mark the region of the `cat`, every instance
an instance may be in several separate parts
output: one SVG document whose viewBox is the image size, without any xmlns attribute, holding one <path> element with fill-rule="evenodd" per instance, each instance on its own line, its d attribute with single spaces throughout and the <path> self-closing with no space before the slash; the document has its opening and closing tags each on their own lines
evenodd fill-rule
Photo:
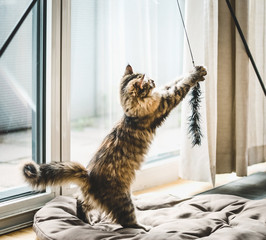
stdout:
<svg viewBox="0 0 266 240">
<path fill-rule="evenodd" d="M 120 99 L 124 114 L 122 118 L 105 138 L 94 156 L 86 167 L 76 162 L 54 162 L 47 164 L 38 165 L 34 162 L 24 163 L 23 170 L 23 174 L 26 180 L 32 187 L 43 188 L 50 185 L 59 185 L 67 183 L 76 183 L 80 188 L 82 194 L 78 198 L 78 213 L 79 217 L 88 222 L 87 213 L 91 210 L 96 208 L 108 214 L 112 219 L 123 227 L 140 228 L 148 229 L 138 223 L 136 218 L 134 205 L 131 199 L 130 188 L 135 176 L 135 170 L 139 169 L 149 148 L 155 134 L 156 129 L 162 124 L 173 108 L 177 106 L 190 90 L 196 83 L 205 79 L 204 77 L 207 73 L 206 69 L 201 66 L 194 67 L 194 70 L 185 77 L 161 88 L 156 88 L 153 80 L 146 78 L 145 74 L 134 73 L 131 66 L 127 65 L 120 84 Z"/>
</svg>

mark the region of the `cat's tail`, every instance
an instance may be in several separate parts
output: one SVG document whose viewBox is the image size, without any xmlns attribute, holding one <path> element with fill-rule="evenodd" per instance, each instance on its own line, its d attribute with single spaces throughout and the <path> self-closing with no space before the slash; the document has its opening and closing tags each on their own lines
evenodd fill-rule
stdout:
<svg viewBox="0 0 266 240">
<path fill-rule="evenodd" d="M 89 179 L 88 171 L 85 167 L 78 163 L 74 162 L 56 162 L 47 164 L 43 164 L 39 165 L 32 161 L 31 162 L 25 163 L 22 168 L 24 178 L 32 187 L 44 189 L 46 186 L 59 185 L 69 183 L 73 183 L 77 184 L 81 186 L 88 183 L 88 177 Z"/>
</svg>

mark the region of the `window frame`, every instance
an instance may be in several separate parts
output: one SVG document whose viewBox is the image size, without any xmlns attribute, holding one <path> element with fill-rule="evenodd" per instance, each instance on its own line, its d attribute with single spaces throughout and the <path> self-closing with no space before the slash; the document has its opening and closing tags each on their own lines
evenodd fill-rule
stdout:
<svg viewBox="0 0 266 240">
<path fill-rule="evenodd" d="M 47 146 L 51 143 L 50 139 L 46 137 L 47 130 L 51 131 L 48 124 L 51 120 L 46 117 L 47 110 L 46 105 L 48 99 L 46 97 L 46 77 L 49 73 L 47 74 L 46 64 L 50 61 L 46 56 L 47 37 L 46 33 L 47 7 L 47 0 L 40 0 L 36 2 L 36 9 L 31 10 L 37 12 L 37 19 L 33 23 L 33 27 L 37 26 L 37 41 L 33 43 L 34 45 L 37 42 L 37 53 L 34 53 L 33 59 L 33 63 L 37 63 L 37 69 L 33 68 L 33 76 L 37 77 L 36 85 L 37 91 L 35 94 L 36 98 L 36 104 L 39 109 L 33 116 L 33 128 L 37 126 L 36 133 L 33 129 L 33 139 L 36 143 L 36 145 L 32 150 L 34 159 L 37 159 L 38 163 L 47 161 L 47 157 L 52 154 L 47 152 Z M 6 198 L 6 201 L 0 203 L 0 226 L 1 224 L 0 235 L 32 225 L 34 214 L 49 201 L 57 195 L 56 189 L 47 189 L 47 191 L 41 193 L 31 191 L 23 193 L 19 195 Z"/>
<path fill-rule="evenodd" d="M 70 73 L 71 65 L 71 42 L 70 44 L 71 36 L 71 0 L 64 0 L 63 9 L 62 22 L 63 26 L 62 29 L 62 47 L 64 56 L 62 64 L 63 75 L 62 90 L 62 116 L 64 120 L 62 124 L 62 131 L 64 134 L 62 144 L 62 161 L 71 161 L 70 145 L 71 143 L 71 123 L 70 125 L 71 117 L 70 115 L 71 111 L 70 107 L 71 71 Z M 137 191 L 156 186 L 172 182 L 178 179 L 178 163 L 181 156 L 176 154 L 167 157 L 162 161 L 157 159 L 154 161 L 149 161 L 143 164 L 140 170 L 138 170 L 136 174 L 136 178 L 132 186 L 132 191 Z M 74 185 L 66 185 L 61 187 L 61 195 L 70 195 L 74 193 L 78 188 Z M 178 153 L 180 151 L 177 149 Z"/>
<path fill-rule="evenodd" d="M 66 162 L 71 160 L 70 147 L 71 136 L 70 119 L 70 113 L 71 67 L 71 0 L 40 0 L 36 3 L 40 5 L 41 11 L 40 32 L 44 41 L 42 42 L 44 49 L 39 53 L 43 56 L 40 64 L 46 68 L 44 72 L 37 72 L 37 76 L 45 80 L 44 88 L 45 92 L 43 96 L 45 103 L 43 106 L 46 111 L 41 120 L 45 125 L 43 131 L 46 133 L 44 138 L 38 139 L 45 148 L 41 152 L 36 155 L 39 160 L 43 156 L 43 162 Z M 7 201 L 0 204 L 0 225 L 1 223 L 0 235 L 15 230 L 32 225 L 34 214 L 47 202 L 59 195 L 70 195 L 76 191 L 78 187 L 68 186 L 55 187 L 48 188 L 46 192 L 22 197 Z M 131 190 L 136 191 L 174 181 L 178 179 L 178 160 L 179 156 L 170 156 L 165 161 L 156 161 L 144 164 L 141 170 L 137 171 L 136 178 Z M 41 135 L 37 133 L 36 138 Z"/>
</svg>

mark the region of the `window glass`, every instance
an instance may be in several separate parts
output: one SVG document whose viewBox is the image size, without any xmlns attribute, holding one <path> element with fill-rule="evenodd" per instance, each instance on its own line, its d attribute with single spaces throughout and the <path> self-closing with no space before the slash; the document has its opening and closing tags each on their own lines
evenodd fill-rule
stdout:
<svg viewBox="0 0 266 240">
<path fill-rule="evenodd" d="M 41 103 L 42 91 L 40 75 L 41 63 L 40 58 L 42 51 L 40 43 L 40 36 L 38 32 L 38 3 L 34 7 L 23 23 L 13 39 L 0 59 L 0 177 L 0 201 L 23 194 L 27 192 L 31 192 L 31 189 L 25 185 L 22 179 L 19 165 L 24 161 L 30 160 L 43 161 L 38 154 L 40 150 L 39 140 L 42 136 L 40 121 L 42 116 L 41 109 Z M 10 0 L 6 1 L 0 0 L 0 48 L 2 46 L 29 5 L 32 1 Z"/>
<path fill-rule="evenodd" d="M 125 1 L 121 0 L 76 0 L 71 2 L 71 160 L 81 162 L 86 165 L 97 149 L 104 137 L 123 114 L 119 101 L 119 85 L 121 77 L 127 64 L 130 63 L 135 71 L 144 73 L 155 80 L 157 86 L 165 84 L 180 76 L 182 72 L 183 40 L 183 32 L 177 6 L 175 1 L 153 0 L 148 1 L 138 0 Z M 179 146 L 180 116 L 180 108 L 176 108 L 162 128 L 158 131 L 148 156 L 148 161 L 161 159 L 178 154 Z M 181 1 L 183 7 L 184 2 Z"/>
</svg>

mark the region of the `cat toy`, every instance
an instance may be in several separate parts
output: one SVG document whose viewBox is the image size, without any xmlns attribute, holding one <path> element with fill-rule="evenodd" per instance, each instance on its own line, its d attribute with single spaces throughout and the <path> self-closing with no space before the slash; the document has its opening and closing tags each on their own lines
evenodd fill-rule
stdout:
<svg viewBox="0 0 266 240">
<path fill-rule="evenodd" d="M 200 85 L 198 82 L 193 88 L 190 95 L 191 97 L 189 101 L 189 104 L 192 112 L 191 116 L 188 117 L 188 125 L 189 123 L 188 132 L 192 142 L 192 146 L 194 147 L 196 145 L 200 146 L 201 144 L 201 139 L 203 136 L 201 130 L 200 124 L 201 120 L 201 116 L 199 111 L 200 107 L 201 99 L 201 92 Z M 180 6 L 179 1 L 177 0 L 177 4 L 182 22 L 187 42 L 189 49 L 192 62 L 192 63 L 195 68 L 195 64 L 193 56 L 191 47 L 186 29 L 182 13 Z"/>
<path fill-rule="evenodd" d="M 203 136 L 201 132 L 200 125 L 200 117 L 201 117 L 199 112 L 201 99 L 200 98 L 201 94 L 201 90 L 198 82 L 195 87 L 192 90 L 191 94 L 191 98 L 189 102 L 192 111 L 192 115 L 188 118 L 189 125 L 188 132 L 192 140 L 192 144 L 193 148 L 196 145 L 201 145 L 201 137 Z M 262 79 L 257 68 L 254 60 L 248 46 L 242 31 L 235 14 L 229 0 L 225 0 L 227 4 L 240 36 L 244 46 L 247 54 L 250 60 L 264 94 L 266 97 L 266 89 L 265 87 Z M 177 4 L 182 22 L 185 34 L 189 49 L 193 66 L 195 67 L 194 59 L 193 56 L 189 40 L 184 21 L 182 13 L 180 6 L 179 1 L 177 0 Z"/>
</svg>

